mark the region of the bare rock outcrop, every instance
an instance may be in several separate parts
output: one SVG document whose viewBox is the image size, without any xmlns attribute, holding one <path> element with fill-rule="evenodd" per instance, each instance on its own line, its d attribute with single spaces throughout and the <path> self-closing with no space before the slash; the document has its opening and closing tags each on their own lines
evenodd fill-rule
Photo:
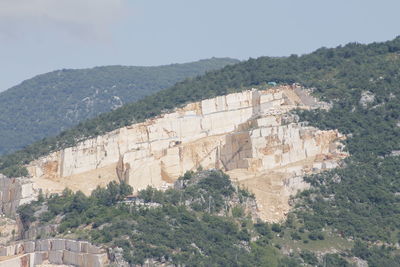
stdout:
<svg viewBox="0 0 400 267">
<path fill-rule="evenodd" d="M 64 239 L 45 239 L 41 240 L 20 242 L 6 246 L 0 247 L 0 267 L 4 267 L 15 266 L 19 267 L 40 265 L 46 263 L 58 265 L 68 265 L 84 267 L 102 267 L 109 263 L 107 252 L 105 249 L 93 245 L 88 242 Z"/>
<path fill-rule="evenodd" d="M 36 192 L 34 188 L 32 180 L 27 178 L 9 178 L 1 174 L 0 175 L 0 215 L 4 215 L 12 217 L 14 216 L 17 208 L 20 205 L 31 202 L 32 200 L 36 199 Z"/>
<path fill-rule="evenodd" d="M 361 94 L 361 97 L 359 101 L 360 105 L 365 108 L 369 105 L 367 104 L 373 103 L 375 100 L 375 95 L 371 92 L 367 91 L 363 91 Z"/>
<path fill-rule="evenodd" d="M 103 186 L 113 180 L 123 180 L 132 185 L 135 191 L 145 188 L 149 185 L 159 188 L 166 188 L 187 171 L 196 169 L 201 166 L 205 169 L 218 168 L 230 173 L 238 182 L 243 184 L 253 191 L 261 190 L 265 196 L 283 195 L 286 197 L 278 201 L 287 203 L 286 196 L 306 186 L 301 179 L 293 178 L 303 174 L 337 166 L 336 162 L 347 155 L 340 150 L 339 142 L 343 137 L 337 130 L 322 131 L 290 119 L 290 111 L 296 108 L 309 109 L 322 106 L 307 92 L 296 86 L 282 86 L 263 91 L 255 89 L 205 100 L 189 104 L 170 113 L 116 130 L 105 135 L 83 141 L 75 146 L 58 151 L 30 163 L 28 169 L 33 178 L 36 188 L 42 188 L 49 193 L 62 191 L 65 187 L 89 193 L 99 185 Z M 268 196 L 262 205 L 265 210 L 265 219 L 280 220 L 285 213 L 288 207 L 277 208 L 271 213 L 266 206 L 276 205 Z M 275 178 L 267 177 L 267 173 L 276 173 Z M 258 199 L 262 195 L 255 192 Z"/>
<path fill-rule="evenodd" d="M 8 218 L 4 216 L 0 216 L 0 245 L 4 245 L 11 241 L 16 239 L 18 236 L 19 232 L 19 228 L 17 223 L 15 220 Z"/>
</svg>

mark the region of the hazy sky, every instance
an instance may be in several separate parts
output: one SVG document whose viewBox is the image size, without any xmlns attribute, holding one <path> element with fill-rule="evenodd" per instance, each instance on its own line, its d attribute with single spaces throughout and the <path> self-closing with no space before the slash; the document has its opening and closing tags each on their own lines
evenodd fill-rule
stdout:
<svg viewBox="0 0 400 267">
<path fill-rule="evenodd" d="M 400 35 L 400 0 L 301 0 L 203 0 L 199 1 L 191 0 L 0 0 L 0 91 L 6 89 L 38 74 L 62 68 L 79 68 L 113 64 L 130 65 L 156 65 L 185 62 L 212 57 L 231 57 L 241 59 L 262 56 L 281 56 L 308 53 L 322 46 L 332 47 L 354 41 L 363 43 L 388 40 Z"/>
</svg>

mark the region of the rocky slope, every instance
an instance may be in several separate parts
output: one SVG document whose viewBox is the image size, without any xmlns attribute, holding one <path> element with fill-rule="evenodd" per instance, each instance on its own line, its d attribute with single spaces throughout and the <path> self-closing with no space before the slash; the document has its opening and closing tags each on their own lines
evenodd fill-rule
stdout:
<svg viewBox="0 0 400 267">
<path fill-rule="evenodd" d="M 125 181 L 133 187 L 135 191 L 151 186 L 158 188 L 166 188 L 187 171 L 199 168 L 219 168 L 229 173 L 235 181 L 247 187 L 255 193 L 261 207 L 261 217 L 271 221 L 282 220 L 289 208 L 288 203 L 289 196 L 306 186 L 299 177 L 304 174 L 337 166 L 337 161 L 346 156 L 340 149 L 339 140 L 343 138 L 336 130 L 322 131 L 298 122 L 288 113 L 295 108 L 309 109 L 319 107 L 323 104 L 317 102 L 304 90 L 295 86 L 282 86 L 266 90 L 255 89 L 205 100 L 189 104 L 170 113 L 143 122 L 119 129 L 102 136 L 84 141 L 75 146 L 58 151 L 30 163 L 28 169 L 33 179 L 35 188 L 42 188 L 47 193 L 59 192 L 67 187 L 89 193 L 99 185 L 103 186 L 113 180 Z"/>
<path fill-rule="evenodd" d="M 336 129 L 350 137 L 344 142 L 350 155 L 342 167 L 303 178 L 301 174 L 317 172 L 321 169 L 333 167 L 341 161 L 335 161 L 347 155 L 340 152 L 322 153 L 314 157 L 308 157 L 269 169 L 254 171 L 246 165 L 241 168 L 226 169 L 234 181 L 248 187 L 256 194 L 259 205 L 270 221 L 284 216 L 288 197 L 300 188 L 309 187 L 303 180 L 309 181 L 312 187 L 295 198 L 296 207 L 283 224 L 273 225 L 273 240 L 266 240 L 273 246 L 282 248 L 281 252 L 299 260 L 300 265 L 315 265 L 347 266 L 357 257 L 357 264 L 373 266 L 399 266 L 399 229 L 400 158 L 397 153 L 400 149 L 399 137 L 400 81 L 400 37 L 392 41 L 367 45 L 353 44 L 331 49 L 322 48 L 309 55 L 293 56 L 286 58 L 266 58 L 252 59 L 219 72 L 209 74 L 160 93 L 125 109 L 114 116 L 100 118 L 52 142 L 48 141 L 1 160 L 4 168 L 28 162 L 57 148 L 71 146 L 77 142 L 66 142 L 68 136 L 76 140 L 100 134 L 124 125 L 135 119 L 140 122 L 173 107 L 186 103 L 242 90 L 242 86 L 254 86 L 273 81 L 280 83 L 298 82 L 307 87 L 314 88 L 315 95 L 332 103 L 331 109 L 299 112 L 300 120 L 307 121 L 316 128 L 298 123 L 287 115 L 283 115 L 283 122 L 278 125 L 281 129 L 289 125 L 298 126 L 303 134 L 315 129 L 310 138 L 316 140 L 317 133 L 327 133 L 316 129 Z M 84 172 L 63 177 L 58 170 L 61 162 L 54 153 L 54 164 L 46 164 L 46 160 L 31 165 L 39 174 L 34 178 L 50 185 L 49 191 L 61 190 L 66 184 L 74 185 L 76 189 L 86 189 L 78 180 L 73 183 L 65 178 L 86 177 Z M 109 177 L 103 169 L 97 169 L 101 175 L 87 181 L 94 185 L 106 177 L 118 180 L 117 170 L 122 179 L 131 177 L 132 162 L 124 161 L 124 155 L 131 152 L 128 147 L 121 155 L 121 161 L 118 152 L 113 157 L 114 167 L 109 168 Z M 316 102 L 294 87 L 292 94 L 288 89 L 284 92 L 285 103 L 278 106 L 294 106 L 285 99 L 294 100 L 304 109 L 312 108 Z M 79 152 L 84 146 L 95 151 L 99 149 L 81 142 L 71 153 Z M 91 131 L 90 125 L 101 125 L 100 121 L 106 121 L 100 132 Z M 155 223 L 148 236 L 152 236 L 164 225 Z M 179 150 L 188 147 L 188 141 L 170 146 Z M 239 150 L 240 164 L 249 160 L 248 155 Z M 123 131 L 128 132 L 133 126 L 113 132 L 117 141 Z M 253 124 L 244 131 L 251 133 L 263 127 Z M 116 236 L 121 236 L 117 230 L 127 225 L 125 220 L 114 228 Z M 251 137 L 251 149 L 244 150 L 253 156 L 255 143 Z M 108 137 L 111 141 L 109 134 L 90 141 L 94 144 Z M 86 164 L 87 159 L 79 155 L 76 162 Z M 159 244 L 170 232 L 165 232 L 154 244 Z M 143 123 L 145 129 L 159 118 Z M 197 241 L 201 235 L 187 230 Z M 47 170 L 53 181 L 40 174 Z M 223 134 L 231 139 L 235 130 Z M 286 142 L 277 142 L 283 152 Z M 104 237 L 110 233 L 110 227 L 103 231 Z M 154 154 L 155 160 L 160 160 L 163 155 Z M 217 255 L 225 255 L 226 249 L 221 249 Z M 94 165 L 85 172 L 92 174 Z M 155 144 L 154 139 L 145 141 L 150 144 Z M 113 122 L 124 121 L 112 127 Z M 302 133 L 300 142 L 306 142 Z M 263 247 L 268 243 L 257 241 Z M 244 266 L 264 266 L 255 264 L 248 264 Z M 274 155 L 287 153 L 274 151 Z M 228 114 L 222 121 L 231 119 Z M 257 260 L 262 255 L 257 251 Z M 219 167 L 224 168 L 223 164 L 219 162 Z M 71 218 L 79 217 L 72 213 Z M 256 119 L 249 116 L 248 121 Z M 142 225 L 149 225 L 147 220 Z M 157 153 L 151 149 L 149 153 Z M 236 257 L 228 256 L 228 260 Z"/>
<path fill-rule="evenodd" d="M 256 217 L 272 222 L 277 222 L 283 220 L 290 209 L 289 198 L 299 190 L 308 188 L 308 184 L 303 181 L 302 176 L 338 166 L 340 160 L 348 155 L 342 151 L 341 141 L 344 137 L 336 130 L 322 131 L 298 121 L 292 110 L 299 109 L 329 108 L 326 104 L 317 101 L 302 88 L 293 85 L 270 88 L 266 90 L 254 89 L 191 103 L 170 113 L 116 130 L 105 135 L 81 142 L 76 146 L 57 151 L 30 163 L 27 167 L 31 177 L 10 179 L 4 176 L 0 177 L 1 213 L 10 216 L 14 215 L 17 207 L 34 199 L 41 188 L 46 194 L 59 193 L 67 187 L 75 191 L 80 190 L 88 194 L 98 186 L 104 186 L 112 180 L 123 181 L 132 186 L 136 192 L 149 186 L 161 189 L 172 187 L 175 181 L 186 172 L 200 168 L 209 169 L 221 169 L 227 173 L 235 183 L 248 189 L 255 194 L 257 204 L 252 205 L 251 213 Z M 29 229 L 22 235 L 26 241 L 11 242 L 18 235 L 22 233 L 22 226 L 11 229 L 13 225 L 3 220 L 8 245 L 0 247 L 0 266 L 33 266 L 43 264 L 63 264 L 81 266 L 105 266 L 111 258 L 103 248 L 92 246 L 89 242 L 59 239 L 46 239 L 35 241 L 28 241 L 40 236 L 40 229 Z"/>
</svg>

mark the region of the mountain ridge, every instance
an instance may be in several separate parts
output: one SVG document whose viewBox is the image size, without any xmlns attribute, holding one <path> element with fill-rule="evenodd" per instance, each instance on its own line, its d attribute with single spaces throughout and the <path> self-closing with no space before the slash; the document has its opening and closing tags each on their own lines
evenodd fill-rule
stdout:
<svg viewBox="0 0 400 267">
<path fill-rule="evenodd" d="M 0 93 L 0 154 L 13 151 L 48 136 L 53 136 L 85 120 L 96 116 L 101 113 L 115 109 L 127 103 L 133 102 L 160 90 L 167 88 L 184 79 L 203 74 L 208 71 L 214 70 L 240 61 L 228 58 L 212 58 L 189 63 L 142 67 L 114 65 L 82 69 L 64 69 L 38 75 Z"/>
<path fill-rule="evenodd" d="M 191 191 L 189 197 L 199 193 L 198 204 L 188 210 L 184 208 L 183 194 L 171 191 L 159 191 L 153 188 L 146 188 L 139 196 L 137 210 L 121 205 L 108 205 L 107 201 L 120 196 L 116 182 L 111 183 L 105 188 L 97 188 L 95 196 L 87 198 L 81 191 L 74 193 L 66 189 L 59 195 L 41 196 L 41 201 L 20 207 L 19 213 L 27 225 L 33 221 L 62 223 L 57 234 L 67 233 L 74 238 L 81 238 L 123 248 L 125 260 L 140 263 L 150 260 L 158 261 L 160 265 L 172 261 L 177 252 L 186 251 L 183 260 L 204 255 L 204 249 L 195 242 L 203 238 L 205 232 L 185 231 L 189 225 L 203 219 L 216 230 L 214 222 L 223 227 L 220 235 L 214 232 L 206 236 L 208 241 L 224 241 L 223 249 L 218 250 L 209 242 L 204 248 L 212 252 L 218 251 L 216 266 L 234 266 L 235 250 L 229 249 L 238 237 L 245 250 L 235 257 L 255 253 L 258 260 L 265 258 L 265 263 L 246 261 L 243 266 L 355 266 L 400 266 L 400 197 L 400 155 L 400 36 L 390 41 L 365 45 L 354 43 L 332 49 L 322 48 L 308 55 L 279 58 L 265 58 L 253 59 L 179 83 L 168 89 L 85 122 L 55 138 L 44 140 L 16 153 L 0 157 L 0 170 L 17 176 L 21 173 L 17 166 L 27 164 L 34 159 L 63 148 L 71 148 L 77 143 L 106 133 L 138 122 L 160 119 L 161 115 L 192 102 L 217 97 L 217 101 L 209 107 L 226 106 L 223 95 L 236 92 L 243 92 L 255 86 L 263 87 L 272 84 L 280 85 L 297 83 L 311 90 L 314 96 L 329 102 L 329 109 L 297 110 L 293 115 L 302 124 L 318 128 L 323 131 L 336 129 L 347 137 L 341 143 L 348 155 L 338 167 L 330 170 L 299 177 L 297 182 L 306 183 L 307 188 L 291 198 L 286 220 L 272 224 L 253 222 L 254 217 L 238 209 L 232 209 L 232 213 L 211 218 L 214 197 L 207 197 L 205 188 Z M 263 147 L 233 151 L 233 156 L 241 153 L 243 158 L 248 159 L 248 153 L 254 151 L 266 155 L 277 150 L 284 152 L 291 146 L 266 132 L 269 137 L 253 134 L 270 143 L 253 142 Z M 283 183 L 290 187 L 292 182 L 278 176 L 272 181 L 263 175 L 252 185 L 257 189 L 261 189 L 262 182 L 274 188 Z M 226 220 L 239 219 L 234 225 L 240 227 L 240 231 L 223 232 Z M 271 254 L 288 256 L 283 264 L 271 263 Z M 212 176 L 210 190 L 221 197 L 220 187 Z M 35 215 L 44 201 L 51 207 L 46 213 Z M 194 266 L 212 265 L 205 259 L 199 259 L 190 264 Z M 248 134 L 236 141 L 244 141 L 241 147 L 250 148 Z M 247 126 L 250 131 L 257 130 L 254 124 L 250 123 L 236 128 Z M 181 144 L 173 142 L 166 145 L 167 150 Z M 165 225 L 184 234 L 174 235 Z M 263 164 L 273 164 L 278 157 L 267 160 Z M 29 179 L 11 178 L 7 183 L 13 185 L 13 181 Z M 176 218 L 183 214 L 181 226 L 177 224 Z M 46 164 L 47 170 L 59 169 L 50 164 Z M 114 237 L 121 237 L 125 240 L 112 243 Z M 277 205 L 272 203 L 268 212 L 273 212 Z M 302 130 L 302 137 L 308 140 L 310 136 Z M 190 172 L 179 179 L 191 179 Z M 154 233 L 161 233 L 161 238 L 153 239 Z M 166 135 L 171 133 L 161 129 L 158 133 Z M 132 224 L 127 227 L 126 218 L 131 218 Z M 172 251 L 172 259 L 167 259 L 168 251 Z M 161 220 L 163 216 L 171 221 L 165 223 Z M 314 166 L 301 165 L 312 171 Z M 170 196 L 174 199 L 171 203 L 165 199 Z M 176 236 L 183 237 L 177 245 Z M 278 122 L 273 120 L 262 120 L 267 123 Z M 169 156 L 158 152 L 157 157 Z M 133 148 L 130 152 L 141 152 Z M 273 250 L 265 251 L 272 245 Z M 193 110 L 185 109 L 193 115 Z M 82 210 L 86 216 L 81 218 Z M 177 162 L 173 157 L 171 163 Z M 201 213 L 195 211 L 202 208 Z"/>
<path fill-rule="evenodd" d="M 243 91 L 250 86 L 257 85 L 269 82 L 288 84 L 296 82 L 307 88 L 315 88 L 314 94 L 324 100 L 337 102 L 342 95 L 345 102 L 355 97 L 359 98 L 362 90 L 357 88 L 359 83 L 365 88 L 372 86 L 367 82 L 370 77 L 366 77 L 366 72 L 358 69 L 366 64 L 375 62 L 375 67 L 379 67 L 387 61 L 392 62 L 391 57 L 384 56 L 389 54 L 396 55 L 400 49 L 400 36 L 390 41 L 365 45 L 352 43 L 334 48 L 321 48 L 312 53 L 301 56 L 294 55 L 284 58 L 261 57 L 257 59 L 253 59 L 234 65 L 228 66 L 219 71 L 211 71 L 206 74 L 177 84 L 167 89 L 146 97 L 138 102 L 125 105 L 111 112 L 104 113 L 95 118 L 85 121 L 53 138 L 48 138 L 32 144 L 17 152 L 0 158 L 0 170 L 10 167 L 17 162 L 26 164 L 38 157 L 52 151 L 74 145 L 79 141 L 96 136 L 133 123 L 139 122 L 185 104 L 191 102 L 239 91 Z M 351 72 L 357 71 L 358 76 L 355 80 L 345 75 L 346 71 Z M 374 78 L 381 82 L 386 80 L 379 80 L 380 73 L 373 73 Z M 19 173 L 14 167 L 12 171 L 7 171 L 8 176 L 15 171 Z M 348 83 L 352 90 L 348 90 L 348 86 L 343 83 Z M 392 68 L 392 63 L 385 67 Z M 381 101 L 381 97 L 374 100 Z"/>
</svg>

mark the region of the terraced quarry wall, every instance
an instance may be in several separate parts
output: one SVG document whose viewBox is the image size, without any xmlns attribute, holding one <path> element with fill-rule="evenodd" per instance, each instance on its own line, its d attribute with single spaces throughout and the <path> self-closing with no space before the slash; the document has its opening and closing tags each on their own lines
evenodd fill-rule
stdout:
<svg viewBox="0 0 400 267">
<path fill-rule="evenodd" d="M 63 239 L 42 239 L 44 240 L 30 241 L 24 241 L 6 246 L 0 246 L 0 267 L 20 267 L 41 266 L 39 265 L 50 266 L 45 264 L 58 265 L 63 265 L 85 267 L 97 267 L 106 266 L 109 262 L 107 253 L 105 249 L 93 245 L 88 242 Z"/>
<path fill-rule="evenodd" d="M 35 199 L 36 193 L 34 190 L 32 180 L 27 178 L 10 178 L 3 176 L 5 175 L 0 174 L 0 215 L 13 216 L 15 213 L 18 206 L 23 204 L 28 203 Z"/>
<path fill-rule="evenodd" d="M 321 105 L 300 88 L 295 86 L 283 86 L 262 91 L 254 89 L 189 104 L 172 112 L 149 120 L 116 130 L 105 135 L 84 141 L 75 146 L 58 151 L 32 162 L 28 167 L 36 188 L 41 188 L 46 192 L 59 192 L 67 187 L 89 193 L 99 185 L 103 186 L 113 180 L 122 180 L 132 185 L 135 191 L 145 188 L 150 185 L 159 188 L 166 188 L 187 171 L 202 168 L 220 168 L 231 174 L 234 180 L 247 187 L 255 193 L 260 206 L 260 216 L 267 220 L 276 221 L 282 219 L 288 210 L 288 197 L 306 186 L 301 178 L 303 174 L 337 166 L 337 161 L 346 156 L 340 149 L 339 140 L 344 137 L 336 131 L 322 131 L 297 122 L 287 113 L 296 108 L 310 109 Z"/>
</svg>

